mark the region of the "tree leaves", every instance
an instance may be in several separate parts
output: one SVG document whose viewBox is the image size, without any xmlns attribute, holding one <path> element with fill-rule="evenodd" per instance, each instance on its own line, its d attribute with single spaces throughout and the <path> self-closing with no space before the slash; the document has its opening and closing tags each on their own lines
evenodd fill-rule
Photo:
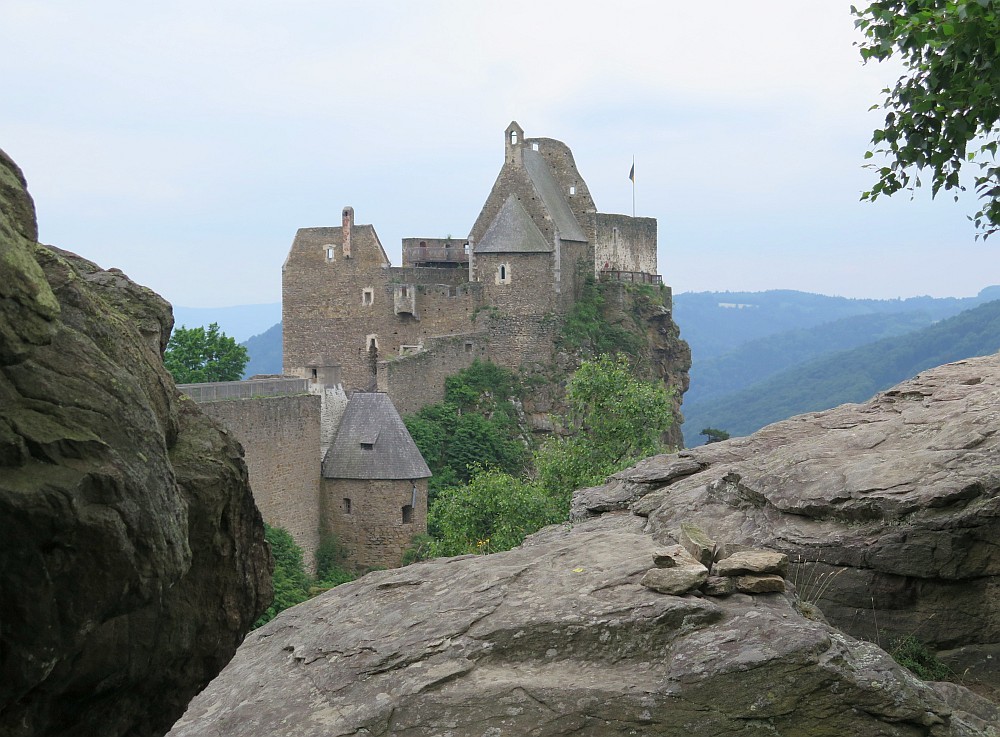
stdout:
<svg viewBox="0 0 1000 737">
<path fill-rule="evenodd" d="M 173 330 L 164 355 L 164 364 L 178 384 L 199 383 L 240 380 L 249 358 L 246 348 L 221 332 L 217 323 L 211 323 L 207 331 L 202 327 L 188 329 L 182 326 Z"/>
<path fill-rule="evenodd" d="M 906 71 L 893 88 L 884 90 L 885 98 L 881 105 L 887 112 L 885 127 L 872 133 L 875 150 L 864 155 L 866 161 L 877 154 L 888 160 L 887 165 L 867 164 L 877 174 L 877 181 L 860 199 L 873 201 L 882 196 L 922 186 L 914 172 L 929 169 L 932 196 L 943 190 L 964 191 L 960 169 L 975 158 L 969 155 L 968 148 L 985 139 L 979 151 L 996 153 L 996 128 L 1000 113 L 1000 17 L 989 0 L 878 0 L 861 11 L 852 6 L 856 26 L 864 35 L 864 40 L 858 44 L 863 61 L 901 58 Z M 975 161 L 980 171 L 974 182 L 983 207 L 971 219 L 984 239 L 1000 228 L 1000 189 L 995 168 L 985 161 Z"/>
</svg>

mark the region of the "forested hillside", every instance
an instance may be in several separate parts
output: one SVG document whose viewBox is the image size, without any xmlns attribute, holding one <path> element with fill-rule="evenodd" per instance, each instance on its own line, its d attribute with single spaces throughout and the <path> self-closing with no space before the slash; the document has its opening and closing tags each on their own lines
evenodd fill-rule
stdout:
<svg viewBox="0 0 1000 737">
<path fill-rule="evenodd" d="M 697 433 L 704 427 L 725 429 L 733 436 L 747 435 L 769 423 L 797 414 L 829 408 L 847 402 L 860 402 L 900 381 L 928 368 L 959 359 L 993 353 L 1000 350 L 1000 299 L 980 306 L 920 330 L 812 360 L 730 394 L 684 405 L 686 443 L 690 445 L 701 444 Z"/>
<path fill-rule="evenodd" d="M 244 372 L 244 378 L 259 374 L 282 374 L 282 323 L 279 322 L 260 334 L 252 337 L 241 344 L 247 348 L 250 358 Z"/>
<path fill-rule="evenodd" d="M 927 311 L 860 315 L 812 327 L 784 332 L 744 343 L 734 350 L 696 362 L 691 371 L 691 386 L 685 397 L 685 407 L 734 392 L 801 363 L 829 354 L 853 348 L 885 338 L 901 335 L 932 325 L 933 320 Z"/>
<path fill-rule="evenodd" d="M 695 367 L 702 361 L 730 351 L 749 341 L 789 331 L 806 329 L 850 317 L 871 314 L 925 313 L 931 320 L 940 320 L 992 300 L 1000 299 L 1000 286 L 992 286 L 982 290 L 977 296 L 966 298 L 946 298 L 918 297 L 891 300 L 851 299 L 787 290 L 775 290 L 763 292 L 709 292 L 676 294 L 673 300 L 673 315 L 681 330 L 682 336 L 691 346 Z"/>
</svg>

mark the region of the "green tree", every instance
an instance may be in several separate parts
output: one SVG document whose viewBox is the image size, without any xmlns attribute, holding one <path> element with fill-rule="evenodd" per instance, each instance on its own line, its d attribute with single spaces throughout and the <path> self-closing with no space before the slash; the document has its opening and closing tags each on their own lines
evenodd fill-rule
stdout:
<svg viewBox="0 0 1000 737">
<path fill-rule="evenodd" d="M 433 474 L 429 484 L 429 494 L 432 502 L 440 490 L 464 484 L 470 479 L 471 469 L 478 465 L 497 468 L 515 475 L 523 473 L 529 461 L 526 443 L 527 431 L 521 427 L 514 402 L 521 396 L 520 378 L 512 371 L 489 362 L 476 360 L 466 369 L 446 379 L 444 402 L 426 406 L 403 420 Z"/>
<path fill-rule="evenodd" d="M 355 579 L 355 574 L 342 567 L 346 556 L 342 548 L 331 534 L 323 535 L 316 553 L 317 575 L 313 578 L 305 569 L 303 551 L 295 542 L 292 536 L 286 529 L 265 525 L 265 538 L 269 545 L 274 565 L 272 579 L 274 590 L 274 598 L 270 606 L 255 623 L 253 627 L 259 627 L 274 618 L 280 612 L 338 585 Z"/>
<path fill-rule="evenodd" d="M 669 392 L 663 386 L 635 379 L 626 356 L 603 355 L 593 361 L 585 361 L 569 380 L 566 391 L 569 415 L 565 420 L 571 435 L 549 439 L 535 455 L 535 465 L 540 483 L 557 501 L 561 510 L 567 514 L 572 492 L 576 489 L 600 483 L 609 475 L 663 449 L 661 437 L 673 421 Z"/>
<path fill-rule="evenodd" d="M 537 483 L 517 478 L 499 469 L 475 469 L 468 485 L 441 490 L 431 509 L 429 523 L 438 533 L 430 545 L 432 555 L 456 555 L 468 553 L 488 553 L 511 549 L 520 544 L 527 535 L 562 518 L 556 509 L 551 498 Z"/>
<path fill-rule="evenodd" d="M 726 440 L 730 438 L 730 434 L 724 430 L 708 427 L 701 430 L 699 434 L 706 437 L 706 444 L 709 444 Z"/>
<path fill-rule="evenodd" d="M 309 589 L 310 579 L 304 568 L 302 549 L 295 543 L 290 533 L 283 529 L 265 524 L 265 538 L 269 545 L 274 563 L 272 578 L 274 586 L 274 598 L 270 606 L 253 625 L 258 627 L 271 620 L 280 612 L 309 598 Z"/>
<path fill-rule="evenodd" d="M 906 70 L 893 87 L 883 90 L 885 98 L 881 106 L 887 111 L 884 127 L 873 132 L 874 151 L 865 153 L 867 159 L 879 154 L 887 158 L 886 163 L 870 165 L 878 173 L 875 185 L 861 197 L 870 200 L 920 186 L 919 171 L 929 171 L 932 195 L 942 190 L 963 190 L 959 174 L 964 163 L 974 162 L 979 168 L 974 180 L 981 208 L 972 218 L 984 237 L 1000 229 L 1000 167 L 996 166 L 997 122 L 1000 116 L 1000 16 L 993 0 L 878 0 L 862 10 L 852 7 L 856 25 L 865 36 L 859 44 L 862 59 L 880 61 L 898 56 Z"/>
<path fill-rule="evenodd" d="M 211 323 L 208 328 L 198 327 L 189 329 L 182 326 L 173 330 L 164 355 L 164 363 L 178 384 L 240 380 L 249 358 L 246 348 L 220 331 L 217 323 Z"/>
</svg>

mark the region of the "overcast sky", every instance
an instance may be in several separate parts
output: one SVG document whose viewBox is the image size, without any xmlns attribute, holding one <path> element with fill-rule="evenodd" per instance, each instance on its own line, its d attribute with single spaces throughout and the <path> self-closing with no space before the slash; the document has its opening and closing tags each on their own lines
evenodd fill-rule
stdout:
<svg viewBox="0 0 1000 737">
<path fill-rule="evenodd" d="M 976 200 L 931 199 L 928 193 L 872 204 L 857 201 L 872 180 L 861 159 L 881 115 L 868 109 L 899 68 L 860 64 L 849 3 L 836 0 L 693 3 L 619 0 L 406 1 L 158 2 L 0 0 L 0 31 L 5 57 L 0 83 L 0 146 L 22 166 L 37 206 L 41 239 L 127 273 L 181 306 L 217 306 L 280 301 L 280 268 L 297 227 L 338 225 L 341 206 L 353 205 L 358 222 L 373 224 L 396 265 L 403 236 L 466 236 L 503 162 L 503 130 L 515 118 L 528 135 L 566 141 L 601 211 L 629 213 L 633 204 L 628 169 L 636 158 L 636 213 L 659 219 L 659 270 L 675 291 L 793 289 L 856 297 L 966 296 L 1000 280 L 1000 239 L 978 242 L 967 218 Z"/>
</svg>

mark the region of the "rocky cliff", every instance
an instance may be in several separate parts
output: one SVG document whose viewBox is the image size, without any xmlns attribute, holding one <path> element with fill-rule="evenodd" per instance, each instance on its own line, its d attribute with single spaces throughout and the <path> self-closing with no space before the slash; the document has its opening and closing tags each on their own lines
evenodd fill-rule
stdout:
<svg viewBox="0 0 1000 737">
<path fill-rule="evenodd" d="M 116 270 L 105 270 L 73 254 L 38 244 L 33 205 L 18 167 L 0 151 L 0 515 L 5 527 L 0 539 L 0 734 L 9 737 L 52 735 L 162 735 L 193 696 L 224 666 L 271 595 L 268 557 L 261 520 L 251 497 L 240 447 L 177 393 L 161 359 L 173 323 L 168 303 Z"/>
<path fill-rule="evenodd" d="M 649 459 L 598 487 L 577 493 L 573 522 L 542 530 L 513 552 L 438 560 L 364 577 L 284 613 L 248 638 L 228 668 L 195 701 L 171 735 L 475 735 L 649 735 L 695 737 L 771 734 L 844 736 L 1000 736 L 1000 712 L 996 705 L 955 683 L 925 683 L 898 665 L 877 645 L 846 633 L 825 620 L 887 644 L 894 634 L 915 632 L 936 647 L 952 647 L 947 659 L 979 689 L 996 683 L 997 587 L 1000 481 L 996 432 L 1000 402 L 1000 355 L 932 370 L 867 403 L 787 420 L 748 438 Z M 774 573 L 744 577 L 748 547 L 776 550 Z M 716 539 L 698 561 L 679 565 L 676 544 L 703 537 Z M 680 568 L 698 573 L 672 595 L 666 581 Z M 707 578 L 705 564 L 738 579 Z M 878 617 L 878 629 L 858 623 Z"/>
<path fill-rule="evenodd" d="M 690 382 L 691 352 L 687 343 L 681 339 L 678 325 L 674 322 L 669 289 L 649 285 L 636 285 L 614 282 L 587 283 L 575 311 L 579 314 L 568 317 L 567 322 L 578 321 L 575 335 L 568 335 L 575 329 L 565 325 L 556 343 L 551 363 L 524 367 L 525 375 L 532 387 L 530 394 L 522 399 L 529 429 L 543 435 L 552 432 L 558 423 L 552 420 L 569 414 L 564 395 L 566 381 L 584 360 L 605 352 L 622 352 L 633 357 L 636 376 L 645 381 L 658 382 L 671 391 L 674 422 L 663 439 L 668 448 L 683 448 L 681 403 Z"/>
</svg>

